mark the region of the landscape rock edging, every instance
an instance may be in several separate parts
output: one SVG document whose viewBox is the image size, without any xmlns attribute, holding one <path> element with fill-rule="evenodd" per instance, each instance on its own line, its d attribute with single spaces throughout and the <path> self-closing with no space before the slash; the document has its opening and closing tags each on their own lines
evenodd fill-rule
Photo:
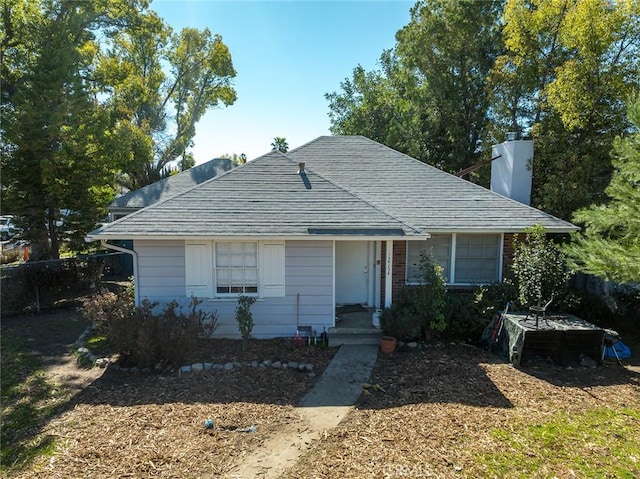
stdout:
<svg viewBox="0 0 640 479">
<path fill-rule="evenodd" d="M 177 368 L 177 374 L 215 370 L 222 370 L 229 371 L 235 369 L 240 369 L 244 367 L 251 368 L 291 369 L 306 373 L 309 378 L 316 377 L 314 364 L 295 361 L 288 362 L 284 361 L 266 359 L 261 361 L 257 360 L 242 362 L 236 360 L 223 363 L 199 362 Z M 114 363 L 107 357 L 99 358 L 92 353 L 86 346 L 88 338 L 97 331 L 95 326 L 88 326 L 75 342 L 76 352 L 78 359 L 78 364 L 87 363 L 102 368 L 106 368 L 110 366 L 121 371 L 134 373 L 143 372 L 150 372 L 145 369 L 141 370 L 135 367 L 129 368 L 120 367 Z"/>
</svg>

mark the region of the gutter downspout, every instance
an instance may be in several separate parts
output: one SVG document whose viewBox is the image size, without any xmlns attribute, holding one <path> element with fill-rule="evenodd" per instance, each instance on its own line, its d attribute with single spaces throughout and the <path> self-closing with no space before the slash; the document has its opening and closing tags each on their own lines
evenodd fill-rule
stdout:
<svg viewBox="0 0 640 479">
<path fill-rule="evenodd" d="M 107 243 L 103 238 L 101 241 L 101 245 L 107 249 L 109 249 L 123 253 L 132 255 L 133 264 L 134 282 L 134 303 L 136 307 L 140 306 L 139 295 L 138 272 L 138 256 L 136 251 L 127 249 L 125 248 Z"/>
</svg>

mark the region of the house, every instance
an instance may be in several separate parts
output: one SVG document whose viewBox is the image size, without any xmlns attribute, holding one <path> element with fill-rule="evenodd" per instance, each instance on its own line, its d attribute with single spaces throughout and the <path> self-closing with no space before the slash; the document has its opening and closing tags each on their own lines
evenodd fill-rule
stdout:
<svg viewBox="0 0 640 479">
<path fill-rule="evenodd" d="M 132 239 L 137 301 L 144 297 L 165 303 L 175 299 L 186 306 L 192 294 L 203 300 L 202 309 L 218 312 L 220 336 L 239 337 L 234 315 L 238 294 L 252 295 L 259 298 L 252 308 L 255 317 L 254 338 L 291 336 L 301 324 L 319 331 L 335 326 L 335 305 L 358 303 L 374 307 L 390 306 L 404 285 L 415 283 L 420 252 L 428 249 L 442 266 L 449 287 L 467 287 L 479 283 L 500 280 L 511 258 L 513 235 L 536 223 L 555 233 L 573 232 L 576 226 L 529 206 L 449 174 L 361 136 L 323 136 L 285 154 L 275 151 L 89 233 L 88 240 Z M 521 190 L 520 180 L 512 178 L 515 163 L 532 158 L 514 158 L 514 153 L 529 151 L 525 142 L 516 141 L 498 145 L 504 149 L 496 167 L 497 187 Z"/>
<path fill-rule="evenodd" d="M 146 207 L 175 195 L 205 181 L 231 170 L 236 165 L 228 158 L 216 158 L 205 163 L 198 165 L 174 175 L 167 177 L 137 190 L 131 191 L 115 199 L 109 206 L 109 220 L 114 221 L 140 209 Z"/>
</svg>

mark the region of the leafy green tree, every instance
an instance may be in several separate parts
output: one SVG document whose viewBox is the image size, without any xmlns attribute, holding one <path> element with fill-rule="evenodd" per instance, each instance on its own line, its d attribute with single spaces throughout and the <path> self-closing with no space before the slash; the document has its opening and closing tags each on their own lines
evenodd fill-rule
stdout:
<svg viewBox="0 0 640 479">
<path fill-rule="evenodd" d="M 120 30 L 113 36 L 111 49 L 102 57 L 95 75 L 112 93 L 107 103 L 118 132 L 124 139 L 131 154 L 119 182 L 128 189 L 136 189 L 154 182 L 170 174 L 190 168 L 195 164 L 190 149 L 193 145 L 196 124 L 208 109 L 222 105 L 227 106 L 234 103 L 237 95 L 231 83 L 236 74 L 229 51 L 219 35 L 212 35 L 208 29 L 201 31 L 191 28 L 186 28 L 174 35 L 171 28 L 153 12 L 149 12 L 140 18 L 139 24 Z"/>
<path fill-rule="evenodd" d="M 3 209 L 17 215 L 17 223 L 24 228 L 24 236 L 32 241 L 33 257 L 59 256 L 61 231 L 77 231 L 76 238 L 93 225 L 114 193 L 112 186 L 114 172 L 109 153 L 114 144 L 107 132 L 107 118 L 103 109 L 95 105 L 92 87 L 88 79 L 98 46 L 96 34 L 109 35 L 107 30 L 134 18 L 140 3 L 112 0 L 98 0 L 91 2 L 51 1 L 35 5 L 24 0 L 10 0 L 4 4 L 2 21 L 5 35 L 1 39 L 3 62 L 2 129 L 2 191 Z M 112 14 L 117 10 L 121 16 L 116 22 Z"/>
<path fill-rule="evenodd" d="M 353 77 L 341 83 L 342 91 L 325 95 L 330 106 L 331 130 L 334 134 L 362 134 L 443 169 L 454 172 L 475 163 L 480 158 L 485 130 L 488 124 L 489 104 L 486 92 L 488 75 L 501 48 L 499 17 L 502 1 L 475 1 L 421 0 L 411 9 L 411 22 L 397 33 L 395 49 L 382 53 L 379 71 L 367 72 L 359 65 L 353 72 Z"/>
<path fill-rule="evenodd" d="M 572 243 L 566 246 L 570 266 L 582 271 L 607 279 L 622 282 L 640 282 L 640 96 L 636 96 L 628 108 L 628 116 L 635 128 L 634 133 L 619 137 L 614 141 L 614 170 L 611 181 L 606 190 L 608 202 L 602 205 L 596 205 L 577 211 L 573 220 L 584 227 L 583 231 L 575 235 Z"/>
<path fill-rule="evenodd" d="M 526 230 L 525 239 L 521 240 L 516 236 L 514 240 L 514 256 L 512 268 L 518 284 L 520 304 L 531 306 L 535 305 L 540 306 L 547 302 L 557 295 L 565 285 L 569 275 L 567 271 L 565 255 L 551 242 L 547 239 L 544 227 L 539 224 Z"/>
<path fill-rule="evenodd" d="M 271 144 L 272 149 L 275 150 L 285 153 L 288 151 L 289 147 L 287 142 L 285 138 L 283 137 L 275 137 L 273 142 Z"/>
<path fill-rule="evenodd" d="M 32 242 L 34 258 L 59 256 L 61 237 L 77 249 L 84 248 L 84 236 L 106 212 L 107 205 L 114 198 L 117 179 L 131 188 L 159 178 L 158 172 L 170 173 L 176 167 L 184 170 L 194 164 L 190 152 L 196 123 L 209 107 L 234 102 L 235 94 L 230 82 L 235 73 L 229 52 L 220 37 L 205 31 L 186 29 L 175 35 L 148 7 L 147 0 L 94 0 L 90 1 L 58 0 L 7 0 L 2 3 L 0 38 L 1 70 L 0 147 L 2 151 L 2 211 L 17 215 L 17 223 L 24 228 L 24 237 Z"/>
<path fill-rule="evenodd" d="M 508 130 L 528 132 L 536 142 L 532 199 L 534 205 L 568 220 L 576 209 L 604 199 L 603 193 L 612 172 L 610 154 L 613 138 L 629 126 L 624 115 L 624 102 L 639 80 L 640 55 L 640 2 L 600 0 L 571 0 L 559 2 L 554 0 L 510 0 L 505 4 L 503 33 L 506 50 L 496 61 L 490 84 L 494 106 L 492 113 L 496 138 Z"/>
</svg>

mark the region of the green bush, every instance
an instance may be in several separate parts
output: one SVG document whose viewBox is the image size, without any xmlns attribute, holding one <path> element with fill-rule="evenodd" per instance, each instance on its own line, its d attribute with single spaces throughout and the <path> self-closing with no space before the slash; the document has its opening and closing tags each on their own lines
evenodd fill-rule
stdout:
<svg viewBox="0 0 640 479">
<path fill-rule="evenodd" d="M 257 298 L 241 295 L 238 299 L 238 304 L 235 311 L 235 315 L 242 338 L 242 344 L 243 350 L 247 349 L 249 339 L 251 338 L 252 331 L 254 324 L 252 313 L 250 309 L 255 302 Z"/>
<path fill-rule="evenodd" d="M 445 316 L 447 292 L 445 281 L 442 275 L 443 268 L 430 256 L 422 253 L 419 266 L 421 277 L 421 285 L 414 290 L 416 306 L 422 320 L 422 328 L 424 336 L 432 336 L 436 333 L 440 333 L 444 331 L 446 327 L 446 316 Z"/>
<path fill-rule="evenodd" d="M 506 279 L 502 282 L 497 282 L 486 285 L 479 285 L 471 292 L 462 292 L 448 293 L 447 298 L 446 316 L 447 326 L 444 333 L 447 338 L 469 340 L 474 341 L 479 340 L 485 327 L 489 324 L 495 315 L 504 310 L 506 303 L 510 302 L 512 311 L 518 310 L 521 306 L 517 303 L 518 291 L 517 287 L 512 280 Z"/>
<path fill-rule="evenodd" d="M 381 327 L 385 335 L 391 336 L 403 340 L 413 340 L 421 337 L 421 319 L 414 304 L 409 300 L 410 295 L 405 288 L 401 294 L 402 298 L 388 308 L 383 309 L 380 317 Z"/>
</svg>

